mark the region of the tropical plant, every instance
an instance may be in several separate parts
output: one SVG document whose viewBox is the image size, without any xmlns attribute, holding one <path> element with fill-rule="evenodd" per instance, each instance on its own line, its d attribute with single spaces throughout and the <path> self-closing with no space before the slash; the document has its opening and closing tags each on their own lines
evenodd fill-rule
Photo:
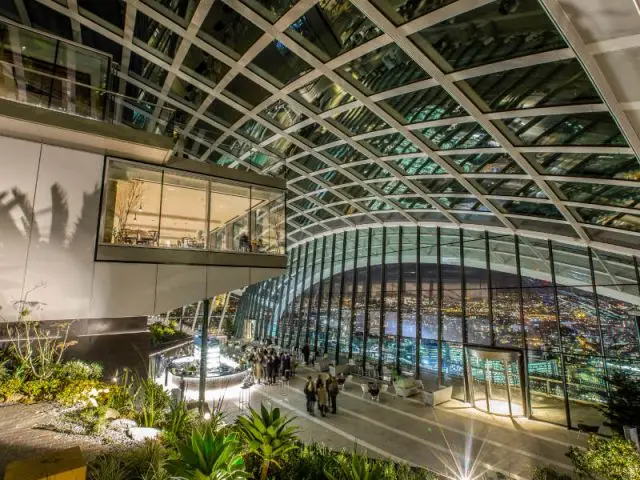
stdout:
<svg viewBox="0 0 640 480">
<path fill-rule="evenodd" d="M 155 427 L 160 426 L 165 419 L 170 402 L 170 398 L 161 385 L 157 384 L 151 377 L 146 379 L 138 378 L 137 383 L 139 387 L 135 396 L 138 409 L 137 422 L 144 427 Z"/>
<path fill-rule="evenodd" d="M 260 480 L 266 480 L 271 465 L 281 468 L 281 462 L 287 457 L 289 453 L 298 448 L 296 432 L 298 428 L 290 425 L 293 419 L 281 416 L 279 408 L 268 409 L 262 404 L 260 414 L 251 407 L 249 416 L 242 416 L 237 419 L 239 429 L 245 438 L 249 450 L 261 459 Z"/>
<path fill-rule="evenodd" d="M 71 322 L 38 322 L 32 318 L 33 311 L 42 308 L 42 303 L 29 300 L 29 296 L 43 285 L 38 285 L 24 294 L 21 300 L 17 301 L 14 305 L 17 311 L 17 320 L 5 324 L 10 343 L 9 351 L 16 364 L 22 369 L 26 377 L 39 380 L 49 380 L 58 373 L 65 351 L 72 343 L 68 341 L 68 334 Z"/>
<path fill-rule="evenodd" d="M 59 402 L 64 405 L 74 405 L 81 402 L 88 403 L 91 396 L 91 392 L 94 391 L 98 392 L 106 389 L 104 384 L 97 380 L 87 379 L 85 380 L 76 380 L 69 383 L 57 394 L 56 399 Z"/>
<path fill-rule="evenodd" d="M 588 446 L 586 450 L 576 447 L 571 447 L 567 455 L 572 460 L 577 474 L 584 478 L 592 480 L 640 480 L 640 454 L 637 450 L 635 444 L 618 436 L 608 439 L 601 438 L 595 435 L 590 435 L 588 442 Z"/>
<path fill-rule="evenodd" d="M 126 466 L 117 455 L 110 454 L 106 454 L 98 457 L 89 464 L 88 469 L 88 480 L 129 480 L 129 473 Z"/>
<path fill-rule="evenodd" d="M 339 462 L 338 475 L 336 475 L 327 469 L 325 469 L 325 474 L 329 480 L 377 480 L 385 477 L 385 473 L 383 468 L 380 465 L 364 456 L 354 453 L 351 457 L 351 462 L 347 461 Z"/>
<path fill-rule="evenodd" d="M 640 380 L 619 372 L 615 372 L 609 380 L 611 391 L 609 396 L 608 403 L 603 409 L 604 414 L 612 425 L 616 427 L 621 431 L 623 426 L 628 426 L 640 428 Z"/>
<path fill-rule="evenodd" d="M 124 416 L 131 414 L 134 410 L 134 400 L 136 392 L 134 377 L 129 371 L 128 369 L 124 369 L 122 374 L 116 373 L 114 378 L 115 382 L 110 386 L 107 401 L 107 406 L 114 409 Z"/>
<path fill-rule="evenodd" d="M 195 418 L 189 411 L 185 401 L 171 403 L 169 412 L 165 426 L 163 430 L 163 437 L 166 442 L 170 444 L 184 439 L 193 427 Z"/>
<path fill-rule="evenodd" d="M 214 432 L 210 427 L 200 429 L 194 429 L 189 439 L 178 445 L 179 459 L 171 463 L 169 469 L 178 478 L 188 480 L 232 480 L 249 478 L 240 449 L 241 445 L 235 433 L 226 435 L 221 432 Z"/>
<path fill-rule="evenodd" d="M 168 452 L 162 444 L 156 441 L 147 440 L 141 445 L 128 451 L 123 457 L 123 461 L 129 473 L 129 478 L 145 480 L 169 480 L 170 477 L 166 468 Z"/>
</svg>

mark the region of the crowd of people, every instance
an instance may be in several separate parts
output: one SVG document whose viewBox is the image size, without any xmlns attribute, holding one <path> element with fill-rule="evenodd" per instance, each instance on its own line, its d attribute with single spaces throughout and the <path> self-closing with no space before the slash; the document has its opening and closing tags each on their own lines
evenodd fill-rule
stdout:
<svg viewBox="0 0 640 480">
<path fill-rule="evenodd" d="M 306 404 L 307 410 L 311 415 L 315 415 L 315 405 L 317 402 L 318 409 L 324 418 L 330 409 L 333 414 L 337 414 L 337 398 L 339 391 L 338 380 L 333 376 L 330 373 L 325 381 L 322 374 L 319 374 L 314 382 L 312 376 L 308 376 L 307 381 L 303 390 L 306 398 Z"/>
<path fill-rule="evenodd" d="M 252 366 L 252 372 L 255 382 L 259 384 L 263 383 L 268 385 L 275 384 L 280 377 L 284 377 L 288 380 L 294 373 L 294 367 L 295 363 L 292 359 L 291 355 L 287 352 L 283 352 L 279 354 L 272 348 L 271 349 L 254 347 L 249 356 L 249 360 Z"/>
<path fill-rule="evenodd" d="M 252 367 L 253 382 L 260 384 L 273 385 L 281 378 L 288 380 L 295 375 L 295 367 L 296 363 L 289 352 L 285 351 L 278 353 L 274 348 L 254 346 L 249 353 L 248 359 Z M 315 415 L 316 403 L 320 413 L 323 417 L 330 413 L 337 414 L 337 399 L 340 383 L 344 383 L 344 375 L 340 379 L 329 374 L 320 373 L 315 380 L 310 376 L 308 377 L 303 390 L 307 404 L 307 410 L 311 415 Z M 310 349 L 308 343 L 305 343 L 301 350 L 305 363 L 310 366 L 314 362 L 310 357 Z"/>
</svg>

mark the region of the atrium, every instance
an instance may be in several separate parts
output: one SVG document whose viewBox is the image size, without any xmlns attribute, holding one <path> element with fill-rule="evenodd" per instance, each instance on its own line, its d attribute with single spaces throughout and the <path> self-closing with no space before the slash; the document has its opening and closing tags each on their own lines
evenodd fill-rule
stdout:
<svg viewBox="0 0 640 480">
<path fill-rule="evenodd" d="M 620 442 L 631 453 L 612 460 L 640 464 L 640 230 L 640 91 L 635 80 L 640 69 L 640 1 L 631 0 L 0 0 L 0 437 L 10 429 L 21 432 L 0 441 L 0 473 L 13 461 L 56 450 L 46 433 L 24 442 L 41 424 L 24 423 L 34 406 L 47 405 L 41 422 L 67 436 L 76 431 L 54 417 L 94 418 L 102 430 L 63 440 L 82 449 L 94 480 L 106 453 L 97 440 L 132 445 L 113 420 L 159 431 L 158 447 L 173 464 L 191 430 L 171 430 L 176 409 L 210 420 L 223 412 L 240 440 L 231 439 L 247 471 L 227 478 L 360 478 L 331 470 L 360 460 L 386 479 L 450 478 L 456 480 L 512 478 L 561 479 L 582 471 L 602 480 L 638 477 L 590 472 L 577 457 L 600 442 Z M 280 409 L 299 430 L 293 447 L 307 453 L 271 458 L 250 450 L 249 408 Z M 307 376 L 330 391 L 332 379 L 340 382 L 337 416 L 310 416 Z M 168 398 L 154 422 L 144 415 L 155 386 Z M 297 460 L 314 457 L 325 469 L 307 477 Z M 101 369 L 99 373 L 69 374 L 75 362 Z M 109 390 L 131 394 L 120 405 Z M 223 441 L 219 424 L 206 431 Z M 400 464 L 408 474 L 389 476 Z M 4 478 L 19 478 L 15 467 Z"/>
</svg>

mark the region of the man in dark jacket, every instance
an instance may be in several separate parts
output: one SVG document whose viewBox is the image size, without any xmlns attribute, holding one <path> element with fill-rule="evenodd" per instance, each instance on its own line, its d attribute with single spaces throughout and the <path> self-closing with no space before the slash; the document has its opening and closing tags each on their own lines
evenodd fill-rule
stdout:
<svg viewBox="0 0 640 480">
<path fill-rule="evenodd" d="M 327 388 L 329 396 L 331 410 L 333 414 L 337 414 L 337 397 L 339 392 L 339 388 L 337 379 L 330 374 L 327 383 Z"/>
<path fill-rule="evenodd" d="M 306 365 L 309 365 L 310 349 L 309 344 L 305 342 L 304 346 L 302 348 L 302 352 L 304 359 Z"/>
</svg>

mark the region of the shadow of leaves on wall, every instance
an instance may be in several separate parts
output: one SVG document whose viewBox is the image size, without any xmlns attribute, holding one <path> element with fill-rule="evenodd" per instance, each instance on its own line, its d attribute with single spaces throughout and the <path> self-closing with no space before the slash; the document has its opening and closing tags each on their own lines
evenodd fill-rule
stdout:
<svg viewBox="0 0 640 480">
<path fill-rule="evenodd" d="M 43 283 L 45 288 L 53 286 L 55 292 L 62 292 L 72 302 L 87 281 L 87 265 L 93 261 L 99 213 L 100 189 L 96 184 L 91 192 L 82 194 L 82 204 L 74 224 L 70 226 L 70 207 L 67 193 L 57 181 L 50 186 L 50 206 L 40 210 L 35 209 L 30 199 L 32 195 L 28 194 L 16 187 L 0 193 L 0 287 L 0 305 L 10 305 L 19 299 L 24 291 L 31 289 L 33 285 Z"/>
</svg>

